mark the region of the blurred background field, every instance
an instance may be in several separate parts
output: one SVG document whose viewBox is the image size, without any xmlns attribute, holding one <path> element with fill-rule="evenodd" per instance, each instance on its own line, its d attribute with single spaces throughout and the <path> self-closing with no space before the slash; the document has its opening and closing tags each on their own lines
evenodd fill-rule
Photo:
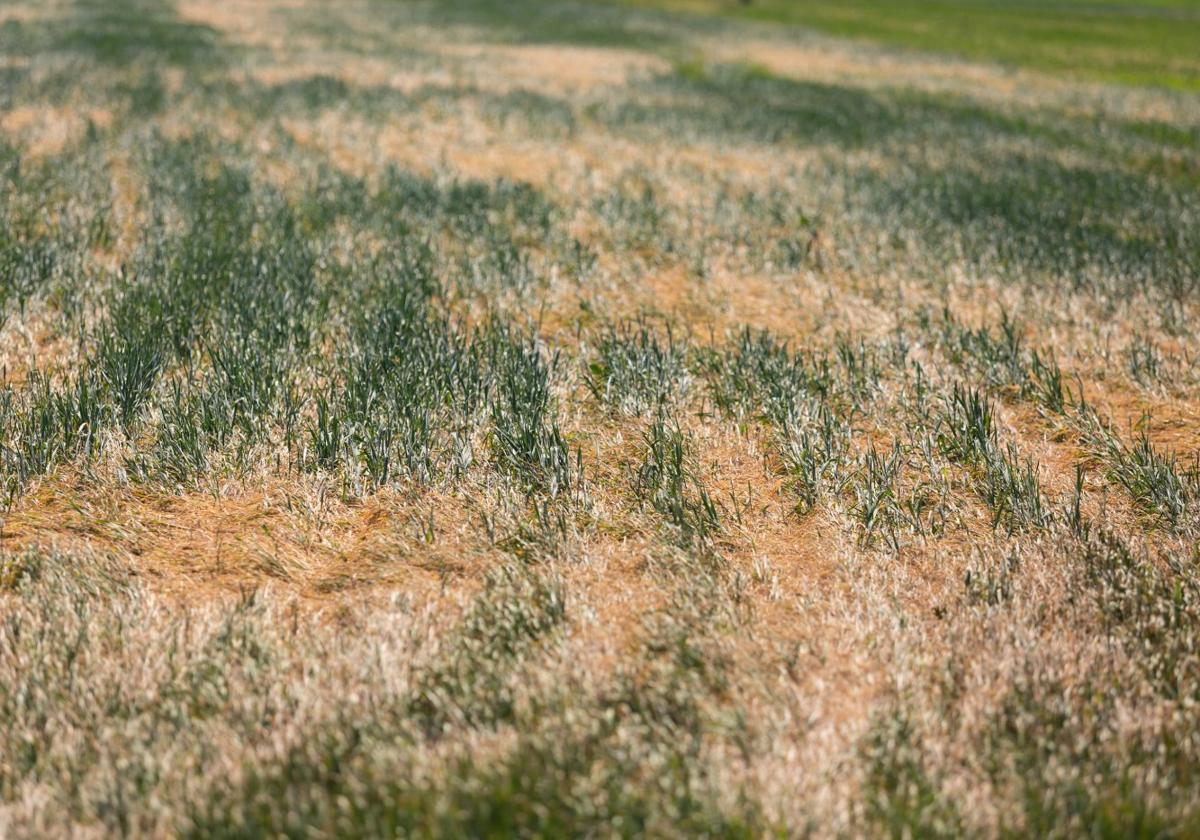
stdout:
<svg viewBox="0 0 1200 840">
<path fill-rule="evenodd" d="M 1125 0 L 1020 0 L 1003 4 L 986 0 L 940 0 L 912 2 L 897 0 L 853 0 L 849 2 L 809 2 L 805 0 L 757 0 L 746 4 L 719 0 L 665 0 L 640 4 L 701 14 L 809 27 L 838 36 L 867 39 L 878 43 L 1071 75 L 1075 77 L 1194 90 L 1200 87 L 1200 59 L 1196 45 L 1200 38 L 1200 5 L 1192 0 L 1129 2 Z"/>
</svg>

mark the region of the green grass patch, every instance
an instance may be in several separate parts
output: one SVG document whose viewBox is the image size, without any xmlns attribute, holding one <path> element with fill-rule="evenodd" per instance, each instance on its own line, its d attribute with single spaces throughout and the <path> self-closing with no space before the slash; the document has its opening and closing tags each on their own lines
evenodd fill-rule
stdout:
<svg viewBox="0 0 1200 840">
<path fill-rule="evenodd" d="M 1144 3 L 1133 0 L 1023 0 L 1003 4 L 986 0 L 851 0 L 842 3 L 831 0 L 755 0 L 745 5 L 730 0 L 632 0 L 637 5 L 809 27 L 835 35 L 866 39 L 895 46 L 1100 80 L 1192 90 L 1200 88 L 1200 5 L 1192 0 L 1158 0 Z"/>
</svg>

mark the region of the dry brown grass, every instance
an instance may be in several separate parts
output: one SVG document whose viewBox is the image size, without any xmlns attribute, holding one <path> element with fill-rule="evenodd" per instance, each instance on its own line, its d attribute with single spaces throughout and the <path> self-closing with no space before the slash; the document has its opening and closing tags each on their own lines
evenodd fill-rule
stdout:
<svg viewBox="0 0 1200 840">
<path fill-rule="evenodd" d="M 94 125 L 102 142 L 110 235 L 85 249 L 89 275 L 108 281 L 137 274 L 174 182 L 152 171 L 138 145 L 212 138 L 211 173 L 244 172 L 257 199 L 327 200 L 313 185 L 331 173 L 356 179 L 373 200 L 388 164 L 431 183 L 521 184 L 552 209 L 547 231 L 513 233 L 535 276 L 529 290 L 467 286 L 436 298 L 464 331 L 503 318 L 535 334 L 545 357 L 559 352 L 549 412 L 584 471 L 577 496 L 526 488 L 497 454 L 490 413 L 471 434 L 476 458 L 463 476 L 355 485 L 342 466 L 281 469 L 278 421 L 240 469 L 218 467 L 184 487 L 136 479 L 124 460 L 158 440 L 168 393 L 161 377 L 148 392 L 144 427 L 108 431 L 96 458 L 64 456 L 22 488 L 0 520 L 0 606 L 30 625 L 57 596 L 18 559 L 43 554 L 61 567 L 113 569 L 136 593 L 131 642 L 83 677 L 100 683 L 177 636 L 172 610 L 217 628 L 249 591 L 267 604 L 245 622 L 278 655 L 257 678 L 237 670 L 243 652 L 212 654 L 232 686 L 209 721 L 191 713 L 179 771 L 161 768 L 163 806 L 128 832 L 165 837 L 196 819 L 205 796 L 277 770 L 291 750 L 323 749 L 314 733 L 342 735 L 340 713 L 370 721 L 429 681 L 471 666 L 486 677 L 447 689 L 448 722 L 435 738 L 404 731 L 369 773 L 446 782 L 460 752 L 491 768 L 533 742 L 555 745 L 608 715 L 618 722 L 597 750 L 634 756 L 637 772 L 672 785 L 666 767 L 698 768 L 693 794 L 734 814 L 742 791 L 785 833 L 901 834 L 929 824 L 878 821 L 870 806 L 882 783 L 870 740 L 902 717 L 916 746 L 887 742 L 886 756 L 918 755 L 903 782 L 955 805 L 958 831 L 991 836 L 1031 819 L 1011 768 L 1030 756 L 1004 737 L 1030 721 L 1074 720 L 1039 783 L 1102 771 L 1135 744 L 1181 743 L 1175 764 L 1194 772 L 1194 652 L 1179 654 L 1176 698 L 1137 669 L 1169 646 L 1123 602 L 1158 570 L 1191 594 L 1197 504 L 1173 527 L 1146 515 L 1084 435 L 1077 405 L 1056 414 L 1019 386 L 986 380 L 979 359 L 953 360 L 942 331 L 942 310 L 962 329 L 996 329 L 1002 312 L 1018 323 L 1023 350 L 1053 351 L 1073 397 L 1081 396 L 1127 445 L 1143 429 L 1153 445 L 1187 460 L 1200 451 L 1195 330 L 1154 337 L 1173 367 L 1157 381 L 1137 382 L 1118 356 L 1164 315 L 1160 297 L 1119 300 L 1090 288 L 1015 282 L 1001 262 L 979 262 L 968 238 L 937 250 L 891 205 L 850 206 L 837 166 L 885 183 L 918 158 L 969 180 L 1013 148 L 1066 170 L 1133 166 L 1100 136 L 1090 148 L 1056 146 L 1031 135 L 991 137 L 978 163 L 946 158 L 963 148 L 912 150 L 905 135 L 843 147 L 823 134 L 806 139 L 687 114 L 694 99 L 722 114 L 665 52 L 562 44 L 497 44 L 482 25 L 376 24 L 370 3 L 330 6 L 305 0 L 189 1 L 177 5 L 178 20 L 212 29 L 242 53 L 227 66 L 157 68 L 169 97 L 130 127 L 82 94 L 71 104 L 22 104 L 0 113 L 0 130 L 28 162 L 73 160 Z M 679 55 L 762 66 L 776 77 L 880 95 L 915 89 L 1039 119 L 1192 119 L 1193 98 L 1105 87 L 807 37 L 791 41 L 683 32 Z M 785 431 L 763 385 L 727 414 L 714 403 L 727 370 L 702 368 L 703 353 L 733 352 L 742 329 L 766 330 L 795 352 L 828 353 L 831 388 L 819 397 L 786 379 L 800 408 L 821 400 L 853 440 L 831 469 L 837 478 L 805 509 L 781 444 Z M 1052 520 L 1008 529 L 978 490 L 988 465 L 948 456 L 945 402 L 955 382 L 978 389 L 994 408 L 998 439 L 1029 461 Z M 599 401 L 589 388 L 603 328 L 637 317 L 679 339 L 692 381 L 686 393 L 638 416 Z M 69 277 L 0 326 L 0 381 L 21 398 L 35 368 L 57 378 L 82 364 L 54 306 Z M 10 783 L 10 761 L 0 755 L 0 834 L 106 827 L 98 792 L 74 799 L 50 769 Z M 637 489 L 657 409 L 686 445 L 685 502 L 704 491 L 717 503 L 715 535 L 695 538 Z M 864 456 L 900 446 L 906 459 L 890 490 L 894 502 L 924 480 L 945 494 L 944 526 L 922 532 L 900 519 L 869 532 L 854 494 L 871 472 Z M 430 87 L 449 92 L 409 107 L 289 104 L 261 114 L 189 91 L 198 78 L 257 91 L 333 77 L 362 97 L 417 97 Z M 320 283 L 362 282 L 366 263 L 404 235 L 347 214 L 326 228 L 308 218 Z M 486 646 L 512 616 L 537 613 L 515 583 L 499 589 L 517 605 L 488 612 L 489 575 L 511 567 L 566 591 L 565 619 L 509 656 Z M 515 227 L 500 208 L 486 213 L 482 233 L 446 227 L 428 238 L 447 289 L 499 250 Z M 306 430 L 315 423 L 314 398 L 342 369 L 311 364 L 343 355 L 354 309 L 335 287 L 335 310 L 290 380 L 311 397 L 297 416 Z M 1170 804 L 1152 757 L 1129 772 L 1151 808 L 1183 820 L 1194 785 Z M 573 123 L 539 128 L 523 105 L 497 116 L 495 101 L 515 91 L 568 105 Z M 1133 564 L 1109 580 L 1083 562 L 1102 528 L 1129 546 Z M 233 710 L 279 695 L 257 740 L 241 745 Z M 765 239 L 808 243 L 794 263 L 728 233 L 748 218 Z M 151 754 L 80 716 L 61 724 L 75 739 Z M 477 692 L 516 699 L 499 722 L 465 722 Z M 626 125 L 604 112 L 612 102 L 660 109 L 663 126 Z M 858 389 L 837 348 L 876 353 L 876 378 Z M 1078 466 L 1087 469 L 1079 508 L 1091 534 L 1073 534 L 1066 523 Z M 563 255 L 569 239 L 594 251 L 595 263 L 579 278 Z M 77 323 L 98 330 L 115 299 L 95 294 Z M 642 185 L 659 219 L 650 234 L 637 227 Z M 29 4 L 0 8 L 0 21 L 38 19 Z M 921 421 L 913 371 L 919 362 L 930 408 Z M 778 217 L 748 202 L 774 193 L 783 194 Z M 382 30 L 358 53 L 336 38 Z M 1080 782 L 1099 801 L 1112 794 L 1107 779 Z M 106 770 L 83 770 L 90 786 L 116 785 Z M 145 667 L 166 685 L 175 678 L 158 658 Z M 492 623 L 471 636 L 472 604 Z M 1184 299 L 1179 322 L 1195 325 L 1196 303 Z M 0 657 L 0 678 L 31 666 Z M 247 239 L 256 245 L 270 226 L 260 217 Z M 633 209 L 606 209 L 622 188 Z M 907 344 L 902 362 L 887 356 L 900 335 Z M 223 745 L 218 759 L 200 749 L 212 737 Z M 1069 752 L 1093 738 L 1097 753 Z M 545 525 L 540 504 L 564 523 Z M 988 775 L 987 749 L 1003 769 Z"/>
</svg>

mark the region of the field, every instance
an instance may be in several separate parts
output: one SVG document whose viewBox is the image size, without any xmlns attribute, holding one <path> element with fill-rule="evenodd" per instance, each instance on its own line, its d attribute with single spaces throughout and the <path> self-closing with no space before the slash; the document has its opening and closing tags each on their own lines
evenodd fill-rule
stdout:
<svg viewBox="0 0 1200 840">
<path fill-rule="evenodd" d="M 1149 84 L 1193 91 L 1200 90 L 1200 50 L 1195 47 L 1200 31 L 1200 4 L 1193 0 L 964 0 L 752 0 L 747 4 L 722 0 L 626 0 L 680 11 L 804 25 L 837 35 L 1047 71 L 1085 79 Z"/>
<path fill-rule="evenodd" d="M 1200 837 L 1200 50 L 1200 6 L 1191 2 L 832 2 L 372 0 L 0 1 L 0 837 L 593 836 Z"/>
</svg>

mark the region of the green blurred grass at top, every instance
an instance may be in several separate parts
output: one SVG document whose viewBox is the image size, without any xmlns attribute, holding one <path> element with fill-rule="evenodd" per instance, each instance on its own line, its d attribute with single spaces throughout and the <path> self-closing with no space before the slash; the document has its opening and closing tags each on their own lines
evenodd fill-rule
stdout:
<svg viewBox="0 0 1200 840">
<path fill-rule="evenodd" d="M 1182 90 L 1200 90 L 1200 0 L 1052 0 L 830 0 L 756 0 L 745 6 L 734 0 L 624 0 L 633 5 L 804 26 L 835 35 L 862 38 L 891 45 L 1103 81 L 1160 86 Z"/>
</svg>

